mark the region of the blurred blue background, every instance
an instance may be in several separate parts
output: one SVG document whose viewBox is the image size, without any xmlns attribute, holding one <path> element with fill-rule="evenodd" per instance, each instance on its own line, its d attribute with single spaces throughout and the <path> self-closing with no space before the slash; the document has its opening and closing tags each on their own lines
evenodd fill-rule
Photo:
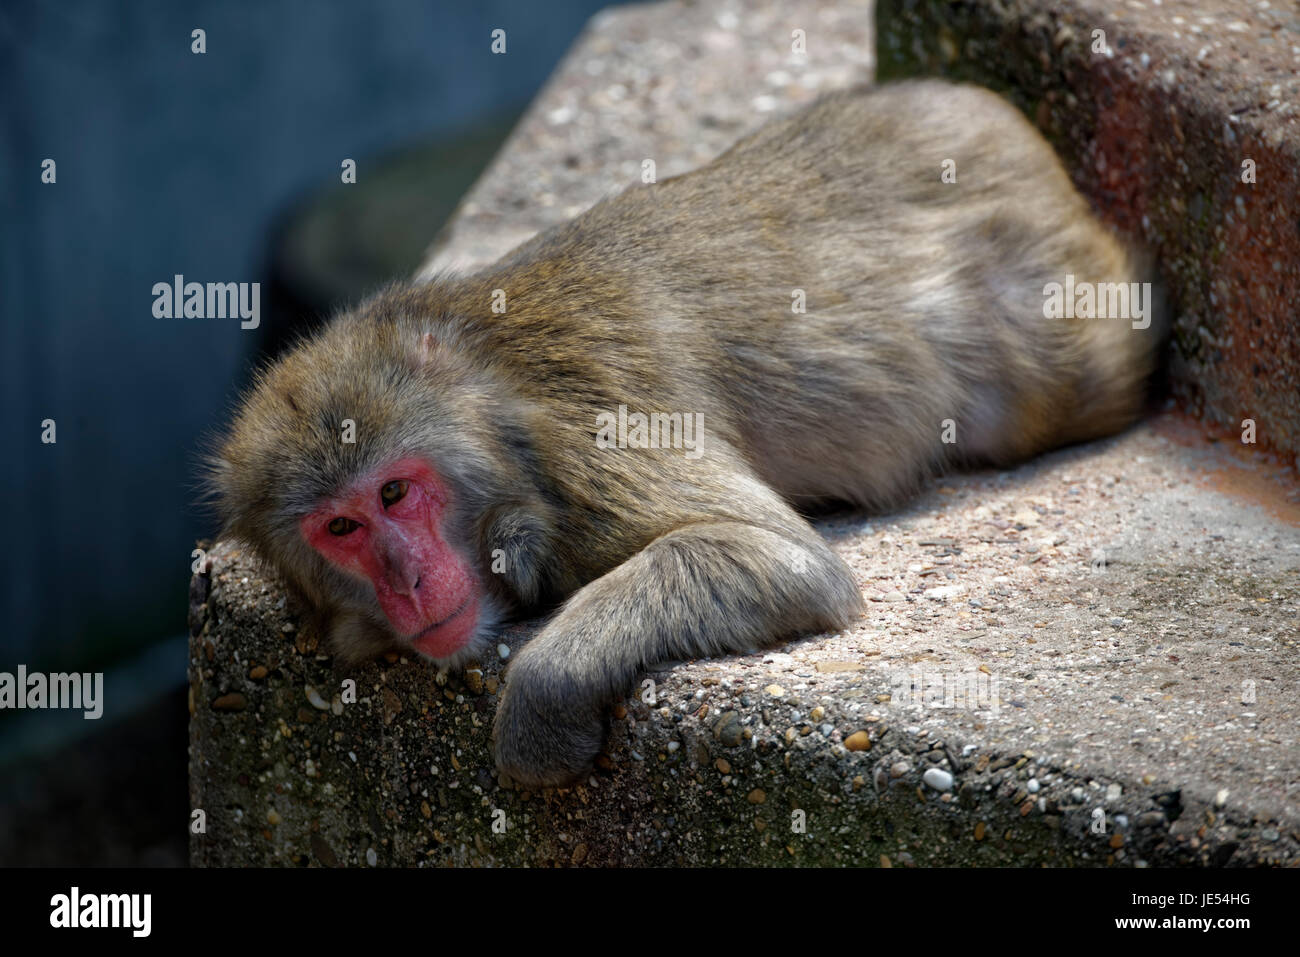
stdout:
<svg viewBox="0 0 1300 957">
<path fill-rule="evenodd" d="M 0 712 L 0 863 L 181 863 L 185 847 L 184 696 L 186 592 L 194 541 L 216 532 L 211 517 L 195 505 L 199 440 L 220 424 L 258 355 L 354 291 L 406 271 L 602 0 L 434 2 L 412 0 L 208 2 L 68 0 L 48 3 L 0 0 L 0 387 L 3 391 L 4 564 L 0 582 L 0 669 L 107 671 L 106 717 L 89 723 L 76 714 Z M 391 229 L 404 241 L 372 259 L 360 248 L 338 288 L 306 290 L 281 246 L 305 211 L 345 190 L 353 206 L 382 202 L 379 171 L 413 155 L 427 166 L 428 193 L 408 204 Z M 262 330 L 242 331 L 237 320 L 154 318 L 152 286 L 179 273 L 197 282 L 262 282 Z M 175 783 L 164 812 L 156 794 L 134 796 L 118 822 L 97 788 L 116 791 L 150 779 Z M 358 161 L 357 186 L 340 184 L 342 159 Z M 507 30 L 507 55 L 492 55 L 490 33 Z M 43 419 L 57 421 L 57 444 L 39 441 Z M 191 53 L 193 29 L 206 30 L 206 54 Z M 45 158 L 57 162 L 57 183 L 40 181 Z M 58 824 L 41 823 L 34 839 L 32 819 L 58 810 Z"/>
</svg>

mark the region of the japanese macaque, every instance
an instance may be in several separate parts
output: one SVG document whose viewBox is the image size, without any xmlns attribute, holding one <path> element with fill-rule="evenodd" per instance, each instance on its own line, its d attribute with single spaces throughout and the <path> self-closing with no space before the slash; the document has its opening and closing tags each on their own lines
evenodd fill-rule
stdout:
<svg viewBox="0 0 1300 957">
<path fill-rule="evenodd" d="M 1117 432 L 1140 413 L 1158 327 L 1087 308 L 1052 311 L 1048 290 L 1140 282 L 1140 268 L 1091 213 L 1049 146 L 1015 109 L 988 91 L 931 80 L 833 93 L 795 115 L 769 123 L 697 172 L 635 187 L 532 239 L 479 273 L 392 285 L 297 346 L 258 376 L 211 465 L 227 534 L 250 543 L 321 616 L 336 653 L 351 662 L 395 646 L 454 667 L 483 654 L 503 617 L 551 609 L 549 621 L 510 663 L 493 731 L 498 769 L 523 786 L 565 785 L 585 773 L 603 745 L 607 709 L 655 662 L 736 653 L 848 625 L 862 610 L 859 582 L 800 512 L 835 501 L 880 510 L 948 466 L 1011 464 L 1046 449 Z"/>
</svg>

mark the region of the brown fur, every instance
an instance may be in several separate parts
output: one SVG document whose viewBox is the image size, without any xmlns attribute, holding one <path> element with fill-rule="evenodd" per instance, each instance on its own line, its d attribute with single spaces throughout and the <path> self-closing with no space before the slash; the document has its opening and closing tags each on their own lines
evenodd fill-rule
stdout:
<svg viewBox="0 0 1300 957">
<path fill-rule="evenodd" d="M 1042 287 L 1069 274 L 1098 283 L 1141 279 L 1120 245 L 1096 222 L 1048 145 L 1016 111 L 986 90 L 923 81 L 832 94 L 803 112 L 769 124 L 696 173 L 628 190 L 530 241 L 479 274 L 392 286 L 302 345 L 258 379 L 214 465 L 230 534 L 249 541 L 332 622 L 339 652 L 360 657 L 392 640 L 366 586 L 328 567 L 298 536 L 296 518 L 349 477 L 410 452 L 427 457 L 453 484 L 453 539 L 479 564 L 484 589 L 500 614 L 568 600 L 512 664 L 495 732 L 500 767 L 525 784 L 564 783 L 585 770 L 601 745 L 604 709 L 652 661 L 755 649 L 776 640 L 842 627 L 860 612 L 860 593 L 848 569 L 792 507 L 841 500 L 876 509 L 896 502 L 932 474 L 952 465 L 1011 463 L 1055 446 L 1117 431 L 1138 414 L 1156 340 L 1155 328 L 1138 332 L 1123 320 L 1046 320 Z M 622 406 L 633 412 L 702 413 L 704 454 L 695 459 L 680 449 L 598 449 L 596 416 Z M 357 422 L 357 444 L 339 443 L 341 421 Z M 419 342 L 428 333 L 437 342 L 431 360 L 420 361 Z M 957 184 L 939 179 L 944 159 L 956 161 Z M 790 310 L 795 288 L 806 290 L 807 314 Z M 504 575 L 488 570 L 498 547 L 508 558 Z M 945 418 L 956 423 L 956 444 L 940 442 Z M 508 297 L 504 315 L 490 311 L 497 288 Z"/>
</svg>

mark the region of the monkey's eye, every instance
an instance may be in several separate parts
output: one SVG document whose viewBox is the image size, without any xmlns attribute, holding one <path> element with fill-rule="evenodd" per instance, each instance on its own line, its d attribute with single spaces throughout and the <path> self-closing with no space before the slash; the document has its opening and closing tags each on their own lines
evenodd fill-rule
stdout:
<svg viewBox="0 0 1300 957">
<path fill-rule="evenodd" d="M 385 508 L 401 500 L 407 494 L 408 488 L 408 482 L 404 480 L 393 480 L 384 485 L 381 490 L 381 500 Z"/>
<path fill-rule="evenodd" d="M 349 534 L 359 527 L 359 523 L 351 519 L 343 517 L 336 517 L 328 523 L 327 529 L 332 535 L 339 536 L 343 536 Z"/>
</svg>

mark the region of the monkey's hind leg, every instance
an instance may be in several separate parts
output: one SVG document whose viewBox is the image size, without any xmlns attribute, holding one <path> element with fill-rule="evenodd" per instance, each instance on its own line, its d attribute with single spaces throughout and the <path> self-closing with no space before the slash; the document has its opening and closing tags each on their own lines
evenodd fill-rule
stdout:
<svg viewBox="0 0 1300 957">
<path fill-rule="evenodd" d="M 746 651 L 786 638 L 842 628 L 861 612 L 861 595 L 850 571 L 811 527 L 791 512 L 781 517 L 779 532 L 733 520 L 706 520 L 666 533 L 616 569 L 581 589 L 535 639 L 528 643 L 508 669 L 505 695 L 495 721 L 494 737 L 498 768 L 519 784 L 536 787 L 568 784 L 588 770 L 604 742 L 607 707 L 628 692 L 639 673 L 656 662 Z"/>
</svg>

